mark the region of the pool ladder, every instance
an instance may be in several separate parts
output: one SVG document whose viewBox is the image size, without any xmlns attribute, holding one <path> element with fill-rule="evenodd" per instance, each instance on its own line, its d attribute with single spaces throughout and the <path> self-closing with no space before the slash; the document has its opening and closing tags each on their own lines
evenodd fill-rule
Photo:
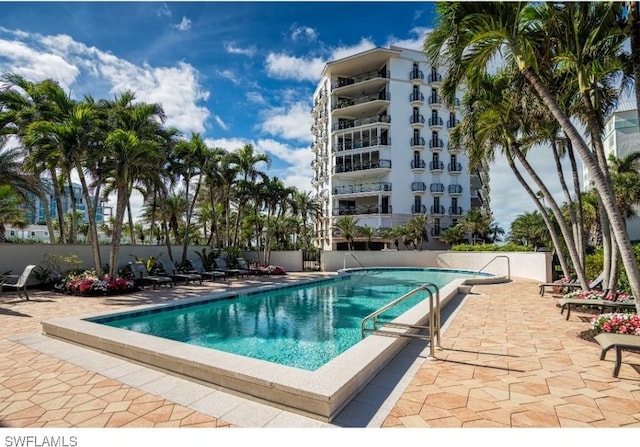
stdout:
<svg viewBox="0 0 640 447">
<path fill-rule="evenodd" d="M 435 359 L 435 348 L 441 348 L 440 343 L 440 332 L 441 320 L 439 288 L 434 284 L 429 282 L 409 292 L 365 317 L 361 323 L 361 337 L 364 338 L 367 332 L 371 334 L 398 337 L 409 337 L 429 340 L 430 352 L 430 357 Z M 425 291 L 428 295 L 429 299 L 429 326 L 387 322 L 378 322 L 378 318 L 382 313 L 399 304 L 405 301 L 421 291 Z M 428 335 L 407 331 L 403 332 L 388 330 L 392 328 L 410 330 L 428 330 Z M 372 321 L 372 328 L 367 328 L 367 322 Z M 434 288 L 435 294 L 432 291 Z"/>
</svg>

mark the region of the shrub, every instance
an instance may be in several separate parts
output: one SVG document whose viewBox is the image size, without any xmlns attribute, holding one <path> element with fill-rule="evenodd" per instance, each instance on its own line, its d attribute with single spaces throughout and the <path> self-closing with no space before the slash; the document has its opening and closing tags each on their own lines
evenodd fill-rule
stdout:
<svg viewBox="0 0 640 447">
<path fill-rule="evenodd" d="M 512 243 L 505 244 L 460 244 L 452 246 L 451 249 L 453 251 L 470 251 L 477 252 L 488 251 L 511 252 L 520 252 L 533 251 L 533 247 L 524 246 Z"/>
<path fill-rule="evenodd" d="M 54 290 L 58 292 L 72 295 L 85 296 L 115 295 L 129 293 L 138 290 L 133 280 L 121 278 L 110 279 L 107 275 L 99 279 L 94 270 L 87 270 L 79 274 L 70 274 L 66 276 L 54 285 Z"/>
<path fill-rule="evenodd" d="M 609 313 L 600 315 L 592 320 L 592 329 L 595 335 L 602 332 L 609 333 L 616 333 L 623 334 L 640 335 L 640 316 L 636 313 L 629 314 L 621 313 Z"/>
</svg>

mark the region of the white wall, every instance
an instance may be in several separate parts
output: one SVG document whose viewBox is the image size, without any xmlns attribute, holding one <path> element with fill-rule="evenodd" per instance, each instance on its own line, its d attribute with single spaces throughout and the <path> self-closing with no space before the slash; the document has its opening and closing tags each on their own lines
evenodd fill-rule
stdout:
<svg viewBox="0 0 640 447">
<path fill-rule="evenodd" d="M 352 251 L 352 256 L 346 251 L 322 252 L 322 271 L 335 271 L 342 268 L 353 268 L 362 266 L 369 267 L 428 267 L 471 270 L 475 271 L 480 270 L 502 276 L 508 276 L 529 279 L 543 282 L 550 281 L 552 277 L 552 270 L 551 265 L 552 257 L 550 253 L 539 252 L 461 252 L 424 250 L 426 251 Z"/>
</svg>

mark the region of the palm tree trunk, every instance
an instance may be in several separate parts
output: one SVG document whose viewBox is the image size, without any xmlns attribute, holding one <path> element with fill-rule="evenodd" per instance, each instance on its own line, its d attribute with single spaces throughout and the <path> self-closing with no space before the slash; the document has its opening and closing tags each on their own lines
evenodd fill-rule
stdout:
<svg viewBox="0 0 640 447">
<path fill-rule="evenodd" d="M 562 234 L 564 238 L 566 247 L 576 272 L 577 278 L 584 290 L 588 290 L 588 284 L 584 272 L 584 266 L 580 263 L 570 229 L 568 229 L 560 208 L 548 189 L 528 162 L 521 150 L 514 146 L 511 148 L 528 173 L 543 193 L 546 200 L 560 228 Z"/>
<path fill-rule="evenodd" d="M 53 193 L 56 205 L 57 214 L 59 230 L 59 234 L 58 243 L 67 243 L 67 238 L 65 225 L 64 218 L 64 212 L 62 204 L 62 198 L 64 195 L 64 188 L 60 188 L 59 182 L 56 169 L 52 167 L 49 171 L 52 181 Z"/>
<path fill-rule="evenodd" d="M 574 205 L 575 205 L 573 198 L 572 198 L 567 185 L 564 174 L 557 145 L 555 141 L 551 142 L 558 178 L 566 201 L 570 219 L 571 231 L 573 238 L 573 243 L 575 244 L 577 255 L 580 265 L 584 266 L 584 258 L 581 254 L 580 236 L 581 232 L 578 227 L 576 214 Z"/>
<path fill-rule="evenodd" d="M 116 212 L 112 237 L 111 249 L 109 259 L 109 278 L 116 278 L 118 270 L 118 260 L 119 250 L 121 243 L 121 238 L 124 216 L 126 209 L 129 195 L 127 186 L 123 186 L 117 189 Z"/>
<path fill-rule="evenodd" d="M 530 66 L 523 73 L 559 123 L 581 158 L 584 165 L 587 169 L 601 198 L 620 251 L 622 261 L 628 276 L 633 296 L 640 297 L 640 272 L 628 234 L 625 228 L 625 222 L 618 208 L 611 183 L 607 181 L 592 154 L 576 128 L 571 121 L 558 105 L 549 89 L 536 74 Z M 640 300 L 636 298 L 636 309 L 640 314 Z"/>
<path fill-rule="evenodd" d="M 526 181 L 523 177 L 515 164 L 512 153 L 506 150 L 507 159 L 509 166 L 519 182 L 531 198 L 542 217 L 546 225 L 559 260 L 565 278 L 571 278 L 570 269 L 562 252 L 562 245 L 559 236 L 548 215 L 547 211 L 538 198 L 535 192 L 531 189 Z"/>
<path fill-rule="evenodd" d="M 201 185 L 201 176 L 199 176 L 197 184 L 195 189 L 193 198 L 190 204 L 187 202 L 187 211 L 185 233 L 183 243 L 183 250 L 181 262 L 183 265 L 186 264 L 188 251 L 190 225 L 193 214 L 193 210 L 195 209 L 197 199 Z M 189 196 L 187 194 L 187 200 Z M 188 186 L 187 189 L 188 192 Z"/>
<path fill-rule="evenodd" d="M 92 249 L 92 254 L 94 263 L 94 267 L 96 274 L 101 275 L 102 271 L 102 264 L 101 260 L 97 229 L 96 220 L 95 218 L 97 209 L 96 204 L 90 194 L 88 186 L 81 166 L 75 166 L 80 180 L 83 193 L 86 202 L 87 215 L 89 228 L 90 242 Z M 96 197 L 99 197 L 100 185 L 98 185 L 96 189 Z"/>
<path fill-rule="evenodd" d="M 569 157 L 572 170 L 572 174 L 574 187 L 575 200 L 574 202 L 576 209 L 576 230 L 577 234 L 576 241 L 579 247 L 577 247 L 582 264 L 585 265 L 586 253 L 586 242 L 584 230 L 584 219 L 582 197 L 580 186 L 580 180 L 578 176 L 578 172 L 576 160 L 571 141 L 567 140 L 567 153 Z"/>
<path fill-rule="evenodd" d="M 637 88 L 638 80 L 640 80 L 640 10 L 638 2 L 632 1 L 629 4 L 629 13 L 630 29 L 629 36 L 631 52 L 631 58 L 633 70 L 633 76 L 636 81 L 635 95 L 636 97 L 636 104 L 640 105 L 640 88 Z M 640 123 L 640 107 L 637 107 L 637 114 Z"/>
</svg>

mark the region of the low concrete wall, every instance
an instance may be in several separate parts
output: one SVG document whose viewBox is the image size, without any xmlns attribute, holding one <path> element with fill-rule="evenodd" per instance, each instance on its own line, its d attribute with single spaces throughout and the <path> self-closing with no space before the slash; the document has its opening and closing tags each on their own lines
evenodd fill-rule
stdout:
<svg viewBox="0 0 640 447">
<path fill-rule="evenodd" d="M 74 254 L 83 262 L 82 268 L 90 269 L 94 266 L 91 246 L 83 244 L 72 245 L 64 244 L 0 244 L 0 274 L 9 271 L 13 274 L 20 274 L 28 264 L 42 265 L 45 254 L 52 254 L 64 256 Z M 119 268 L 123 268 L 129 262 L 137 258 L 157 257 L 161 255 L 165 259 L 169 259 L 167 247 L 163 245 L 121 245 L 119 252 Z M 282 266 L 287 271 L 303 271 L 303 260 L 301 251 L 273 251 L 271 255 L 270 264 Z M 209 253 L 210 248 L 205 246 L 189 246 L 187 256 L 189 260 L 197 257 L 196 252 L 201 253 L 204 248 Z M 183 245 L 173 245 L 171 249 L 174 261 L 180 261 L 182 257 Z M 102 264 L 107 264 L 109 260 L 110 245 L 100 245 Z M 248 260 L 254 260 L 258 258 L 255 252 L 245 252 L 241 254 Z M 29 280 L 29 285 L 38 284 L 34 277 Z"/>
<path fill-rule="evenodd" d="M 544 282 L 550 281 L 552 277 L 552 254 L 541 252 L 463 252 L 426 250 L 424 251 L 359 251 L 347 252 L 343 251 L 323 252 L 321 266 L 323 271 L 335 271 L 343 268 L 368 267 L 424 267 L 475 270 L 480 270 L 498 275 L 524 278 Z"/>
</svg>

